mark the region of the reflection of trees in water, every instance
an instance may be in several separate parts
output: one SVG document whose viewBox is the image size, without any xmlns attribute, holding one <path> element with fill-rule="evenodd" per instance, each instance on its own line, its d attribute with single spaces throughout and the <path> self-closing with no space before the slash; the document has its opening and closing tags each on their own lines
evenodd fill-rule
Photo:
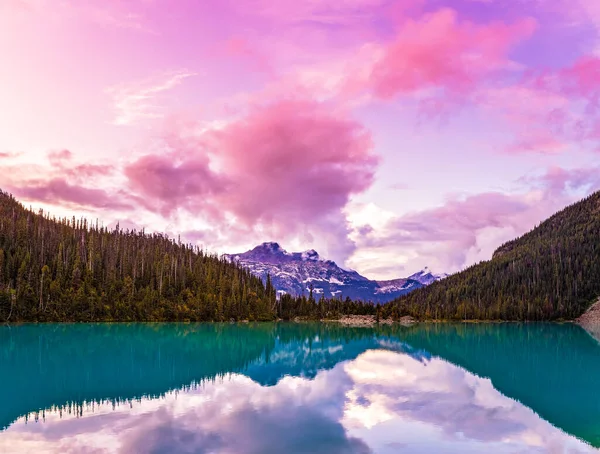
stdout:
<svg viewBox="0 0 600 454">
<path fill-rule="evenodd" d="M 80 414 L 92 403 L 125 404 L 140 397 L 159 398 L 170 390 L 183 389 L 207 381 L 218 379 L 235 372 L 245 373 L 252 364 L 255 379 L 264 384 L 274 384 L 261 381 L 261 374 L 268 369 L 270 358 L 276 346 L 280 349 L 296 346 L 303 352 L 308 345 L 309 355 L 302 358 L 297 352 L 291 352 L 295 366 L 281 362 L 281 366 L 275 370 L 276 377 L 264 376 L 264 380 L 277 382 L 283 375 L 292 373 L 295 368 L 299 376 L 306 367 L 312 370 L 329 368 L 345 358 L 346 348 L 335 354 L 318 355 L 332 345 L 346 345 L 361 339 L 374 339 L 373 330 L 346 329 L 338 325 L 312 324 L 258 324 L 94 324 L 28 325 L 0 328 L 0 427 L 6 427 L 19 417 L 39 411 L 43 419 L 45 409 Z M 354 353 L 354 357 L 365 349 L 361 347 Z"/>
<path fill-rule="evenodd" d="M 212 324 L 193 325 L 175 324 L 107 324 L 103 325 L 29 325 L 0 329 L 0 375 L 1 391 L 0 426 L 6 426 L 19 416 L 38 410 L 56 407 L 81 411 L 82 403 L 108 401 L 117 403 L 143 397 L 158 397 L 169 391 L 243 370 L 248 364 L 274 345 L 274 326 L 265 324 L 249 327 Z"/>
<path fill-rule="evenodd" d="M 482 377 L 489 377 L 500 392 L 523 403 L 552 424 L 595 445 L 600 445 L 600 393 L 596 392 L 600 368 L 600 346 L 579 327 L 572 325 L 530 324 L 424 324 L 411 327 L 385 326 L 375 329 L 343 327 L 337 324 L 178 324 L 30 325 L 0 328 L 0 427 L 7 427 L 18 417 L 47 409 L 75 414 L 90 411 L 94 404 L 107 402 L 122 405 L 143 397 L 160 397 L 172 390 L 195 388 L 205 382 L 222 379 L 231 373 L 242 373 L 263 386 L 274 385 L 285 375 L 313 378 L 319 370 L 332 368 L 341 361 L 352 360 L 368 349 L 381 348 L 406 353 L 424 362 L 432 355 L 438 356 Z"/>
<path fill-rule="evenodd" d="M 560 325 L 535 323 L 523 324 L 504 323 L 500 324 L 425 324 L 402 329 L 397 332 L 399 338 L 415 348 L 422 349 L 453 363 L 479 376 L 490 378 L 495 388 L 503 394 L 520 402 L 533 410 L 544 419 L 567 432 L 585 440 L 596 446 L 600 446 L 600 394 L 597 390 L 600 376 L 600 346 L 580 326 L 569 324 Z"/>
</svg>

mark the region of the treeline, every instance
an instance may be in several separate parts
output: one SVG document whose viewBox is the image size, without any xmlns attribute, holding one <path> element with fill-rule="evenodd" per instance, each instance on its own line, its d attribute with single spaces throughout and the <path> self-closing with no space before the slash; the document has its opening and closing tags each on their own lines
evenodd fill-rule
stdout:
<svg viewBox="0 0 600 454">
<path fill-rule="evenodd" d="M 143 231 L 112 229 L 81 219 L 57 219 L 25 208 L 10 195 L 0 191 L 0 322 L 92 321 L 208 321 L 293 319 L 298 316 L 309 318 L 333 317 L 340 314 L 374 312 L 373 304 L 334 300 L 316 300 L 312 295 L 296 298 L 285 296 L 278 302 L 269 278 L 265 283 L 239 266 L 207 253 L 195 246 L 175 241 L 162 234 L 147 234 Z"/>
<path fill-rule="evenodd" d="M 411 315 L 421 319 L 552 320 L 577 318 L 600 296 L 600 191 L 559 212 L 525 235 L 498 248 L 490 261 L 483 262 L 422 289 L 417 290 L 393 302 L 396 311 L 402 315 Z"/>
<path fill-rule="evenodd" d="M 381 307 L 372 302 L 365 302 L 356 300 L 335 298 L 326 298 L 322 295 L 317 299 L 311 290 L 308 296 L 294 297 L 285 293 L 276 304 L 276 309 L 277 317 L 284 320 L 291 320 L 297 318 L 301 318 L 311 320 L 336 319 L 345 315 L 375 315 L 382 312 Z"/>
</svg>

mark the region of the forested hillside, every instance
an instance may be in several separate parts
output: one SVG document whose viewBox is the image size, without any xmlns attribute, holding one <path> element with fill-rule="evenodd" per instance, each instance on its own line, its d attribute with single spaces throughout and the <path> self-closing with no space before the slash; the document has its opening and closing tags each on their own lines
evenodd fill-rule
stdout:
<svg viewBox="0 0 600 454">
<path fill-rule="evenodd" d="M 559 212 L 525 235 L 498 248 L 490 261 L 481 263 L 394 301 L 392 305 L 399 314 L 409 314 L 419 318 L 452 319 L 552 320 L 561 318 L 572 319 L 580 315 L 600 296 L 600 191 Z"/>
<path fill-rule="evenodd" d="M 101 227 L 90 225 L 86 220 L 68 219 L 56 219 L 26 209 L 11 196 L 0 190 L 0 322 L 33 321 L 190 320 L 268 319 L 274 318 L 275 296 L 272 288 L 265 288 L 261 280 L 234 264 L 227 263 L 192 246 L 173 241 L 163 235 Z"/>
</svg>

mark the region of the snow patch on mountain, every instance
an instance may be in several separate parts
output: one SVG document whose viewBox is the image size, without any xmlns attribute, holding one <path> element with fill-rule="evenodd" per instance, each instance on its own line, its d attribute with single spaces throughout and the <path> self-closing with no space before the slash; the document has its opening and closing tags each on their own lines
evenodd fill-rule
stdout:
<svg viewBox="0 0 600 454">
<path fill-rule="evenodd" d="M 448 274 L 444 273 L 440 274 L 433 274 L 427 265 L 424 269 L 408 277 L 410 279 L 417 281 L 426 286 L 434 282 L 448 277 Z"/>
</svg>

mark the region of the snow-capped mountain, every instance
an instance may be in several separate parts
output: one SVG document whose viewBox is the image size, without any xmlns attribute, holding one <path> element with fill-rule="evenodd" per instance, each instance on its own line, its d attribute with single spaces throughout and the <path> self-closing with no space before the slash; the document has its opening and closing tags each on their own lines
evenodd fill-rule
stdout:
<svg viewBox="0 0 600 454">
<path fill-rule="evenodd" d="M 303 252 L 287 252 L 278 243 L 268 242 L 262 244 L 247 252 L 236 254 L 225 254 L 222 258 L 237 262 L 265 281 L 268 273 L 278 293 L 289 293 L 293 295 L 309 294 L 311 287 L 317 299 L 321 294 L 327 297 L 348 297 L 367 301 L 386 302 L 428 284 L 446 275 L 433 275 L 427 268 L 408 278 L 385 281 L 376 281 L 368 279 L 355 271 L 342 269 L 334 261 L 322 259 L 316 251 L 311 249 Z"/>
<path fill-rule="evenodd" d="M 419 282 L 425 286 L 429 285 L 434 282 L 448 277 L 448 274 L 444 273 L 440 274 L 433 274 L 427 266 L 424 269 L 408 277 L 408 279 L 415 280 Z"/>
</svg>

